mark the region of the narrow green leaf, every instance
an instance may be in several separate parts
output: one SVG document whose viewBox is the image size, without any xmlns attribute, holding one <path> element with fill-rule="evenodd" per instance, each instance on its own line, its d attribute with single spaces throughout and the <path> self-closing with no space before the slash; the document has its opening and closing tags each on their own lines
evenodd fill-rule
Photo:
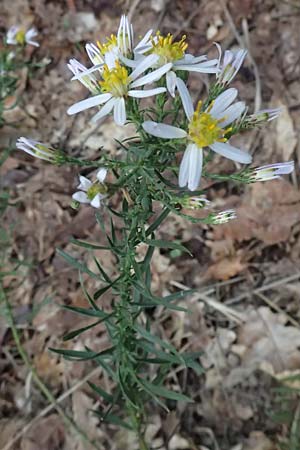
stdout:
<svg viewBox="0 0 300 450">
<path fill-rule="evenodd" d="M 95 322 L 85 327 L 79 328 L 81 329 L 74 330 L 70 332 L 63 336 L 63 341 L 67 341 L 72 339 L 84 332 L 88 330 L 101 323 L 104 319 L 102 319 L 100 320 Z"/>
<path fill-rule="evenodd" d="M 62 250 L 63 249 L 57 249 L 57 254 L 65 259 L 70 265 L 79 270 L 82 272 L 86 273 L 90 276 L 95 279 L 99 279 L 99 276 L 93 272 L 89 269 L 88 268 L 85 263 L 78 261 L 78 260 Z"/>
<path fill-rule="evenodd" d="M 93 413 L 99 417 L 103 422 L 108 423 L 122 427 L 126 429 L 131 430 L 133 429 L 131 425 L 128 423 L 124 421 L 117 416 L 113 414 L 109 414 L 105 415 L 95 410 L 92 410 Z"/>
<path fill-rule="evenodd" d="M 166 398 L 172 400 L 190 402 L 188 403 L 193 403 L 194 401 L 188 397 L 183 394 L 175 392 L 176 391 L 171 391 L 167 389 L 162 386 L 156 385 L 152 383 L 140 378 L 140 381 L 149 391 L 153 392 L 154 395 Z"/>
<path fill-rule="evenodd" d="M 81 286 L 82 289 L 87 300 L 92 308 L 97 311 L 100 311 L 99 307 L 97 305 L 87 291 L 84 285 L 82 274 L 83 273 L 79 272 L 79 278 Z"/>
<path fill-rule="evenodd" d="M 88 308 L 77 307 L 66 305 L 65 305 L 61 308 L 68 310 L 85 316 L 103 318 L 101 319 L 106 319 L 112 316 L 112 314 L 108 314 L 101 310 L 100 309 L 96 310 Z"/>
<path fill-rule="evenodd" d="M 148 236 L 155 231 L 168 215 L 170 213 L 170 209 L 166 207 L 157 218 L 149 227 L 146 232 L 146 236 Z"/>
<path fill-rule="evenodd" d="M 91 389 L 93 390 L 101 397 L 107 402 L 109 403 L 113 403 L 114 399 L 114 397 L 110 394 L 109 394 L 104 390 L 101 387 L 97 386 L 93 383 L 89 381 L 87 381 L 88 384 Z"/>
<path fill-rule="evenodd" d="M 181 244 L 174 242 L 167 241 L 163 240 L 158 240 L 154 239 L 152 240 L 146 240 L 146 242 L 148 245 L 160 248 L 167 248 L 179 250 L 182 252 L 184 252 L 189 254 L 192 256 L 193 256 L 191 252 L 185 247 Z"/>
<path fill-rule="evenodd" d="M 110 355 L 114 347 L 109 348 L 109 349 L 99 352 L 98 353 L 90 350 L 81 351 L 60 349 L 49 348 L 49 350 L 53 352 L 61 355 L 65 357 L 65 359 L 69 359 L 71 360 L 73 359 L 78 361 L 91 360 L 100 357 L 110 357 Z"/>
<path fill-rule="evenodd" d="M 110 283 L 113 281 L 110 278 L 101 266 L 101 265 L 95 256 L 94 258 L 93 258 L 96 264 L 99 271 L 103 277 L 106 282 Z"/>
<path fill-rule="evenodd" d="M 80 247 L 81 247 L 89 249 L 109 250 L 112 249 L 108 246 L 104 246 L 90 243 L 91 242 L 87 242 L 75 239 L 76 238 L 71 238 L 70 241 L 71 243 Z"/>
</svg>

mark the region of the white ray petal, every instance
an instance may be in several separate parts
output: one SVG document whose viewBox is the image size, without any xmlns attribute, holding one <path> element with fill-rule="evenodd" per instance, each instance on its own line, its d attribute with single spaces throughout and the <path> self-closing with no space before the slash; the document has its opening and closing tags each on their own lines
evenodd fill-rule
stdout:
<svg viewBox="0 0 300 450">
<path fill-rule="evenodd" d="M 240 163 L 247 164 L 251 163 L 252 161 L 252 156 L 248 153 L 245 151 L 239 149 L 227 143 L 217 142 L 209 146 L 213 150 L 217 153 L 227 158 Z"/>
<path fill-rule="evenodd" d="M 190 159 L 188 185 L 189 190 L 194 191 L 195 189 L 196 191 L 199 186 L 202 172 L 203 154 L 202 148 L 200 148 L 195 145 L 193 145 L 191 149 L 189 157 Z"/>
<path fill-rule="evenodd" d="M 144 98 L 162 93 L 166 92 L 166 88 L 160 87 L 158 88 L 149 89 L 143 90 L 129 90 L 128 93 L 129 96 L 137 98 Z"/>
<path fill-rule="evenodd" d="M 96 194 L 96 195 L 93 199 L 90 204 L 95 208 L 99 208 L 101 204 L 101 200 L 102 196 L 100 194 Z"/>
<path fill-rule="evenodd" d="M 100 168 L 98 171 L 96 176 L 99 182 L 102 183 L 103 183 L 106 177 L 107 173 L 107 169 L 105 168 Z"/>
<path fill-rule="evenodd" d="M 193 191 L 197 189 L 199 185 L 201 177 L 202 169 L 203 151 L 195 144 L 189 144 L 186 149 L 181 162 L 179 172 L 179 186 L 182 187 L 188 186 L 189 190 Z"/>
<path fill-rule="evenodd" d="M 136 80 L 136 78 L 151 67 L 154 66 L 157 61 L 158 57 L 158 56 L 153 54 L 151 55 L 146 56 L 148 57 L 142 58 L 142 59 L 133 71 L 130 76 L 130 78 L 132 81 Z"/>
<path fill-rule="evenodd" d="M 171 71 L 169 71 L 166 75 L 166 81 L 167 89 L 170 94 L 173 98 L 175 97 L 176 81 L 176 76 L 175 72 Z"/>
<path fill-rule="evenodd" d="M 122 62 L 127 66 L 134 69 L 137 67 L 140 62 L 136 60 L 132 60 L 128 58 L 123 55 L 120 54 L 119 57 Z"/>
<path fill-rule="evenodd" d="M 103 104 L 110 100 L 112 96 L 110 93 L 104 93 L 106 94 L 102 94 L 94 96 L 76 103 L 70 107 L 67 111 L 68 115 L 72 115 L 77 113 L 95 106 Z"/>
<path fill-rule="evenodd" d="M 108 115 L 112 110 L 116 102 L 116 100 L 115 98 L 111 98 L 100 110 L 99 112 L 98 112 L 92 117 L 91 122 L 94 123 L 96 122 L 100 119 Z"/>
<path fill-rule="evenodd" d="M 75 192 L 72 196 L 73 199 L 81 203 L 90 203 L 90 200 L 88 198 L 86 193 L 81 191 Z"/>
<path fill-rule="evenodd" d="M 141 40 L 134 49 L 135 52 L 139 53 L 139 52 L 144 50 L 142 49 L 146 46 L 153 31 L 151 28 L 150 30 L 148 30 L 144 37 Z"/>
<path fill-rule="evenodd" d="M 192 100 L 189 92 L 186 85 L 183 81 L 183 80 L 178 77 L 177 77 L 176 81 L 176 85 L 178 89 L 179 94 L 182 101 L 183 107 L 187 117 L 189 121 L 190 120 L 194 112 L 194 110 Z"/>
<path fill-rule="evenodd" d="M 125 102 L 124 98 L 118 98 L 115 103 L 114 108 L 114 121 L 115 121 L 117 125 L 123 126 L 125 124 L 126 120 L 126 111 Z"/>
<path fill-rule="evenodd" d="M 185 138 L 187 134 L 184 130 L 180 129 L 180 128 L 165 124 L 152 121 L 145 121 L 142 125 L 143 128 L 147 133 L 157 137 L 168 139 L 179 138 Z"/>
<path fill-rule="evenodd" d="M 71 78 L 71 81 L 77 80 L 81 80 L 84 76 L 88 75 L 96 71 L 98 71 L 102 69 L 103 68 L 103 64 L 97 64 L 90 68 L 85 70 L 84 72 L 81 72 L 75 75 Z"/>
<path fill-rule="evenodd" d="M 208 60 L 206 55 L 203 55 L 196 57 L 191 54 L 185 54 L 184 58 L 181 59 L 174 62 L 174 66 L 178 65 L 187 64 L 194 64 Z"/>
<path fill-rule="evenodd" d="M 236 103 L 227 108 L 223 113 L 223 118 L 224 116 L 225 120 L 219 124 L 223 128 L 230 124 L 235 120 L 241 117 L 246 107 L 245 103 L 243 102 L 236 102 Z M 222 117 L 218 117 L 214 116 L 214 117 L 218 118 Z"/>
<path fill-rule="evenodd" d="M 188 184 L 189 164 L 189 155 L 193 144 L 189 144 L 186 148 L 181 161 L 179 171 L 179 176 L 178 183 L 180 187 L 184 187 Z"/>
<path fill-rule="evenodd" d="M 144 85 L 150 83 L 157 81 L 167 72 L 172 68 L 172 63 L 169 63 L 165 65 L 138 79 L 133 82 L 130 86 L 131 87 L 139 87 Z"/>
<path fill-rule="evenodd" d="M 226 90 L 215 99 L 212 109 L 210 110 L 210 114 L 214 117 L 221 113 L 234 101 L 237 96 L 238 92 L 237 89 L 231 88 Z"/>
<path fill-rule="evenodd" d="M 83 191 L 87 191 L 92 185 L 92 182 L 87 178 L 83 176 L 79 176 L 80 183 L 77 188 L 83 190 Z"/>
</svg>

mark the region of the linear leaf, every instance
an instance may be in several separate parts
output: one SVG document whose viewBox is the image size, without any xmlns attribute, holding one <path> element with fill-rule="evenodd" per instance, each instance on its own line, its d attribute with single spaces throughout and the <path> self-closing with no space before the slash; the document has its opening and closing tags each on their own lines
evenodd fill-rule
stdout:
<svg viewBox="0 0 300 450">
<path fill-rule="evenodd" d="M 76 238 L 71 238 L 70 241 L 72 244 L 89 249 L 109 250 L 110 250 L 110 248 L 109 246 L 105 246 L 89 243 L 91 242 L 87 242 L 75 239 Z"/>
<path fill-rule="evenodd" d="M 157 385 L 140 378 L 140 382 L 145 386 L 146 386 L 149 391 L 153 392 L 154 395 L 166 398 L 172 400 L 190 402 L 188 403 L 193 403 L 194 401 L 188 397 L 183 394 L 175 392 L 176 391 L 171 391 L 167 389 L 162 386 Z"/>
<path fill-rule="evenodd" d="M 191 252 L 185 247 L 181 244 L 174 242 L 169 241 L 152 239 L 153 240 L 146 240 L 146 243 L 151 246 L 162 248 L 167 248 L 179 250 L 182 252 L 184 252 L 189 254 L 192 256 L 193 256 Z"/>
<path fill-rule="evenodd" d="M 70 265 L 83 272 L 88 274 L 90 276 L 95 279 L 99 279 L 99 276 L 90 270 L 86 265 L 86 264 L 78 260 L 62 250 L 63 249 L 57 249 L 57 254 L 65 259 Z"/>
</svg>

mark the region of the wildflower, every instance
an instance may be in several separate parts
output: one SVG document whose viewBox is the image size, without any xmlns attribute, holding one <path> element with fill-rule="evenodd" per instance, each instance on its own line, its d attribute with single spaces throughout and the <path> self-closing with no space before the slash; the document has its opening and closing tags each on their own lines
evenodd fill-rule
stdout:
<svg viewBox="0 0 300 450">
<path fill-rule="evenodd" d="M 27 31 L 26 31 L 22 28 L 19 26 L 13 26 L 8 30 L 7 34 L 6 39 L 7 44 L 16 45 L 25 45 L 26 43 L 34 46 L 39 47 L 39 43 L 33 40 L 33 38 L 37 36 L 38 34 L 35 28 L 31 28 Z"/>
<path fill-rule="evenodd" d="M 209 216 L 209 223 L 214 225 L 227 223 L 229 221 L 237 218 L 237 216 L 235 210 L 227 210 L 220 212 Z"/>
<path fill-rule="evenodd" d="M 87 53 L 93 65 L 98 66 L 108 64 L 108 60 L 113 59 L 115 61 L 119 59 L 124 60 L 132 67 L 131 58 L 134 54 L 135 57 L 146 52 L 151 46 L 149 39 L 152 33 L 152 29 L 149 30 L 137 45 L 134 45 L 134 37 L 132 24 L 131 24 L 126 16 L 122 14 L 118 30 L 117 35 L 113 34 L 108 38 L 106 38 L 106 42 L 102 43 L 98 41 L 96 46 L 94 43 L 88 43 L 86 46 Z"/>
<path fill-rule="evenodd" d="M 276 119 L 280 114 L 281 112 L 281 108 L 276 108 L 272 109 L 265 109 L 258 111 L 257 112 L 246 117 L 246 120 L 247 124 L 255 125 Z"/>
<path fill-rule="evenodd" d="M 218 59 L 209 60 L 208 61 L 206 55 L 194 57 L 193 55 L 186 53 L 188 45 L 185 41 L 187 36 L 183 36 L 179 41 L 174 42 L 174 37 L 170 33 L 165 37 L 161 35 L 159 31 L 158 31 L 155 37 L 151 37 L 151 46 L 147 53 L 156 55 L 159 57 L 154 67 L 161 67 L 167 64 L 172 64 L 166 74 L 166 82 L 168 91 L 172 97 L 175 97 L 175 90 L 178 89 L 178 83 L 180 79 L 176 74 L 177 70 L 184 71 L 206 73 L 216 73 L 218 70 Z"/>
<path fill-rule="evenodd" d="M 78 186 L 79 191 L 75 192 L 72 196 L 72 199 L 80 203 L 88 203 L 95 208 L 99 208 L 102 200 L 106 197 L 107 189 L 106 185 L 104 183 L 107 174 L 107 170 L 104 168 L 100 168 L 98 171 L 96 176 L 97 180 L 93 183 L 87 178 L 83 176 L 79 176 L 80 183 Z"/>
<path fill-rule="evenodd" d="M 188 196 L 181 199 L 180 200 L 181 205 L 185 208 L 193 209 L 198 209 L 207 208 L 210 204 L 211 203 L 207 198 L 203 196 L 199 196 L 191 197 Z"/>
<path fill-rule="evenodd" d="M 290 161 L 288 162 L 284 162 L 267 165 L 261 166 L 256 168 L 250 169 L 247 175 L 247 182 L 266 181 L 274 179 L 280 178 L 280 175 L 293 173 L 294 167 L 294 161 Z"/>
<path fill-rule="evenodd" d="M 223 57 L 223 61 L 221 64 L 222 55 L 222 51 L 220 45 L 216 43 L 219 52 L 219 56 L 218 67 L 219 71 L 217 73 L 217 83 L 223 85 L 224 87 L 228 85 L 234 78 L 239 70 L 247 54 L 247 50 L 241 49 L 234 51 L 226 50 Z"/>
<path fill-rule="evenodd" d="M 215 152 L 236 162 L 247 164 L 252 161 L 252 157 L 248 153 L 233 146 L 227 142 L 226 134 L 231 130 L 228 126 L 242 115 L 245 108 L 244 102 L 239 102 L 233 103 L 236 98 L 238 93 L 236 89 L 232 88 L 228 89 L 218 96 L 208 107 L 205 111 L 201 111 L 202 102 L 199 102 L 195 112 L 190 95 L 183 81 L 180 79 L 179 88 L 183 102 L 183 106 L 187 117 L 189 121 L 188 131 L 169 125 L 149 121 L 143 122 L 143 127 L 146 132 L 155 136 L 168 139 L 179 138 L 186 138 L 188 144 L 181 162 L 179 173 L 179 186 L 183 187 L 187 185 L 189 190 L 193 191 L 197 189 L 201 177 L 203 157 L 203 148 L 208 147 Z"/>
<path fill-rule="evenodd" d="M 86 73 L 88 69 L 82 64 L 77 60 L 73 58 L 74 59 L 70 59 L 68 64 L 67 65 L 69 69 L 74 75 L 83 74 L 85 75 L 81 77 L 80 76 L 79 81 L 89 90 L 94 94 L 99 93 L 99 87 L 98 82 L 96 78 L 92 73 L 86 74 Z"/>
<path fill-rule="evenodd" d="M 150 55 L 141 61 L 130 75 L 126 68 L 116 60 L 115 67 L 110 67 L 105 63 L 102 75 L 103 80 L 99 82 L 102 93 L 72 105 L 68 110 L 68 114 L 72 115 L 92 107 L 97 106 L 104 105 L 96 115 L 91 119 L 94 122 L 108 115 L 113 110 L 115 122 L 119 125 L 124 125 L 127 119 L 126 112 L 125 101 L 127 97 L 142 98 L 160 94 L 167 90 L 162 87 L 146 90 L 136 90 L 135 87 L 139 87 L 153 82 L 160 78 L 169 68 L 169 64 L 141 77 L 140 76 L 144 71 L 150 68 L 157 57 L 154 55 Z"/>
<path fill-rule="evenodd" d="M 62 156 L 60 152 L 45 144 L 35 140 L 26 138 L 21 136 L 16 143 L 16 147 L 21 150 L 31 155 L 40 159 L 45 160 L 51 163 L 57 164 L 61 162 Z"/>
</svg>

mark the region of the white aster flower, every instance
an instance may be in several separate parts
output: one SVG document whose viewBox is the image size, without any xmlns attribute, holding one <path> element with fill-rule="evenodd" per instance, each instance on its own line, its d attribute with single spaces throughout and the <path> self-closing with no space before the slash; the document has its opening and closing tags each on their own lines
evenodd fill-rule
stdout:
<svg viewBox="0 0 300 450">
<path fill-rule="evenodd" d="M 231 220 L 236 219 L 237 217 L 235 210 L 227 210 L 211 215 L 210 218 L 209 223 L 214 224 L 222 224 L 226 223 Z"/>
<path fill-rule="evenodd" d="M 282 110 L 281 108 L 275 108 L 273 109 L 266 109 L 260 110 L 255 113 L 248 116 L 247 118 L 247 122 L 251 122 L 253 124 L 257 124 L 262 123 L 267 121 L 271 121 L 277 118 L 280 114 Z"/>
<path fill-rule="evenodd" d="M 147 53 L 150 54 L 157 55 L 158 58 L 153 68 L 165 66 L 167 64 L 172 64 L 166 74 L 166 82 L 168 91 L 172 97 L 175 97 L 175 91 L 178 86 L 178 81 L 179 79 L 176 74 L 176 70 L 203 73 L 216 73 L 218 70 L 218 59 L 209 60 L 208 61 L 206 55 L 194 57 L 193 55 L 186 53 L 187 46 L 189 45 L 185 42 L 186 36 L 183 36 L 180 41 L 174 42 L 174 37 L 170 33 L 165 37 L 160 34 L 160 32 L 157 32 L 156 36 L 149 38 L 147 46 Z M 125 61 L 123 62 L 133 68 L 139 60 L 135 57 L 135 61 Z"/>
<path fill-rule="evenodd" d="M 186 138 L 188 143 L 180 165 L 179 176 L 179 186 L 182 187 L 188 186 L 188 190 L 195 191 L 199 186 L 202 170 L 203 152 L 203 148 L 208 147 L 217 153 L 234 161 L 245 164 L 251 163 L 252 157 L 248 153 L 233 146 L 228 143 L 226 137 L 226 133 L 230 130 L 228 126 L 242 115 L 245 108 L 245 102 L 239 102 L 233 103 L 237 96 L 238 92 L 235 88 L 228 89 L 218 96 L 209 106 L 205 111 L 201 111 L 202 102 L 199 102 L 195 112 L 189 92 L 182 80 L 180 80 L 180 86 L 183 102 L 183 106 L 187 117 L 189 121 L 188 131 L 169 125 L 149 121 L 143 122 L 143 127 L 146 132 L 157 137 L 169 139 L 178 138 Z"/>
<path fill-rule="evenodd" d="M 82 64 L 77 60 L 74 58 L 72 58 L 67 65 L 69 69 L 75 76 L 80 74 L 84 75 L 78 78 L 81 83 L 91 92 L 94 94 L 99 93 L 99 85 L 97 80 L 94 74 L 90 73 L 86 74 L 86 73 L 88 69 Z"/>
<path fill-rule="evenodd" d="M 45 160 L 51 163 L 59 163 L 61 158 L 60 152 L 45 144 L 35 140 L 26 138 L 21 136 L 16 143 L 16 147 L 21 150 L 31 155 L 40 159 Z"/>
<path fill-rule="evenodd" d="M 117 34 L 113 34 L 108 38 L 106 38 L 106 42 L 102 43 L 98 41 L 96 46 L 93 42 L 86 45 L 86 50 L 90 60 L 97 69 L 102 67 L 100 66 L 105 64 L 109 65 L 119 59 L 129 61 L 134 55 L 136 59 L 142 54 L 149 50 L 151 47 L 150 37 L 152 33 L 152 29 L 148 30 L 144 37 L 140 41 L 137 45 L 134 45 L 134 36 L 132 24 L 129 21 L 127 16 L 123 15 L 122 14 Z"/>
<path fill-rule="evenodd" d="M 39 43 L 33 40 L 38 34 L 36 29 L 35 28 L 31 28 L 27 31 L 25 31 L 22 27 L 18 26 L 12 26 L 8 31 L 6 36 L 6 40 L 7 44 L 16 45 L 25 45 L 26 43 L 34 46 L 39 47 Z"/>
<path fill-rule="evenodd" d="M 205 197 L 203 196 L 195 196 L 193 197 L 185 197 L 179 201 L 184 208 L 194 209 L 193 210 L 197 209 L 208 208 L 211 202 Z"/>
<path fill-rule="evenodd" d="M 262 181 L 266 181 L 275 179 L 280 178 L 281 175 L 288 174 L 292 173 L 294 169 L 294 161 L 290 161 L 288 162 L 284 162 L 266 165 L 251 169 L 249 174 L 248 174 L 247 178 L 249 182 Z"/>
<path fill-rule="evenodd" d="M 238 72 L 247 54 L 247 50 L 241 49 L 234 51 L 226 50 L 223 57 L 223 61 L 221 63 L 222 56 L 222 52 L 221 47 L 217 42 L 216 45 L 219 52 L 219 56 L 217 78 L 217 82 L 223 86 L 227 86 L 234 78 Z"/>
<path fill-rule="evenodd" d="M 167 90 L 162 87 L 151 89 L 137 90 L 134 88 L 146 85 L 158 80 L 169 68 L 169 64 L 157 69 L 141 77 L 141 74 L 152 66 L 157 57 L 154 55 L 150 55 L 142 60 L 130 75 L 126 68 L 116 61 L 115 67 L 111 68 L 104 64 L 102 76 L 103 80 L 99 82 L 102 93 L 77 103 L 70 107 L 67 112 L 71 115 L 95 106 L 104 105 L 96 115 L 91 119 L 94 122 L 108 115 L 113 109 L 114 120 L 119 125 L 124 125 L 127 119 L 125 102 L 127 97 L 141 98 L 148 97 L 162 93 Z"/>
<path fill-rule="evenodd" d="M 100 168 L 98 171 L 96 176 L 97 180 L 93 183 L 87 178 L 83 176 L 79 176 L 80 183 L 77 188 L 80 190 L 76 192 L 72 195 L 72 199 L 80 203 L 85 203 L 89 204 L 95 208 L 99 208 L 102 200 L 106 197 L 107 188 L 104 182 L 108 171 L 104 168 Z"/>
</svg>

